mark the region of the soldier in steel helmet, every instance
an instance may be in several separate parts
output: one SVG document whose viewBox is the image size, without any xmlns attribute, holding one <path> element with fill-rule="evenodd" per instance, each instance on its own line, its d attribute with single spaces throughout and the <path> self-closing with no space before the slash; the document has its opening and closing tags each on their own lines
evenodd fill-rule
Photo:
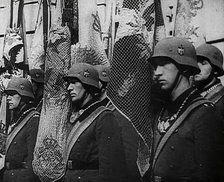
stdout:
<svg viewBox="0 0 224 182">
<path fill-rule="evenodd" d="M 194 80 L 196 85 L 200 91 L 202 96 L 211 101 L 214 103 L 217 109 L 221 114 L 224 119 L 224 88 L 219 78 L 218 77 L 224 75 L 223 67 L 223 57 L 222 53 L 219 49 L 212 45 L 205 43 L 196 48 L 197 57 L 198 65 L 201 71 L 200 73 L 195 75 Z"/>
<path fill-rule="evenodd" d="M 31 69 L 29 73 L 30 73 L 32 83 L 34 94 L 35 99 L 34 100 L 34 106 L 35 106 L 37 111 L 40 113 L 41 111 L 42 106 L 43 102 L 43 98 L 44 82 L 44 71 L 41 69 Z"/>
<path fill-rule="evenodd" d="M 92 65 L 85 63 L 75 63 L 70 69 L 64 78 L 68 85 L 68 90 L 71 98 L 72 106 L 72 114 L 70 118 L 69 126 L 70 130 L 67 141 L 67 146 L 68 150 L 66 154 L 67 158 L 67 168 L 66 173 L 63 179 L 66 182 L 75 181 L 89 181 L 96 182 L 123 181 L 124 177 L 125 164 L 124 161 L 124 153 L 122 148 L 122 144 L 119 127 L 114 115 L 109 109 L 102 105 L 98 99 L 98 95 L 100 90 L 99 83 L 99 75 L 96 69 Z"/>
<path fill-rule="evenodd" d="M 99 76 L 99 82 L 100 90 L 99 99 L 103 101 L 103 103 L 104 101 L 106 106 L 109 101 L 107 97 L 106 91 L 107 93 L 107 87 L 109 83 L 110 79 L 109 80 L 110 72 L 110 68 L 109 66 L 101 65 L 97 65 L 93 66 L 97 69 Z"/>
<path fill-rule="evenodd" d="M 192 182 L 219 181 L 218 177 L 218 173 L 220 169 L 218 160 L 221 160 L 223 134 L 222 129 L 223 131 L 221 116 L 217 113 L 215 108 L 211 102 L 201 97 L 196 88 L 191 86 L 191 76 L 199 72 L 200 71 L 197 64 L 196 53 L 194 46 L 188 41 L 182 38 L 173 37 L 171 38 L 165 38 L 156 44 L 153 55 L 149 60 L 155 68 L 154 76 L 160 87 L 166 94 L 167 98 L 154 124 L 154 151 L 152 163 L 152 181 L 173 182 Z M 212 120 L 216 120 L 216 122 L 211 122 Z"/>
<path fill-rule="evenodd" d="M 3 182 L 22 182 L 30 182 L 30 181 L 34 182 L 39 181 L 38 177 L 34 173 L 32 167 L 33 152 L 35 145 L 39 122 L 39 114 L 32 105 L 31 102 L 33 101 L 34 97 L 32 85 L 26 78 L 21 78 L 13 77 L 9 82 L 7 87 L 5 91 L 7 95 L 7 101 L 9 109 L 13 111 L 13 115 L 11 124 L 8 129 L 8 134 L 6 144 L 6 150 L 5 165 L 3 177 Z"/>
</svg>

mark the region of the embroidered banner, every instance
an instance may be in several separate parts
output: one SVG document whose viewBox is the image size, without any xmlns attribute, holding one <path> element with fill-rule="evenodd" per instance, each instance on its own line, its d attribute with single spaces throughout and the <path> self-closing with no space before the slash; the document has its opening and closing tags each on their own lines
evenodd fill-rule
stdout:
<svg viewBox="0 0 224 182">
<path fill-rule="evenodd" d="M 66 161 L 65 156 L 67 132 L 66 128 L 66 124 L 68 120 L 69 116 L 69 111 L 70 105 L 69 98 L 67 90 L 67 86 L 63 78 L 63 77 L 70 67 L 71 63 L 71 39 L 69 29 L 68 27 L 62 27 L 53 27 L 50 32 L 49 42 L 46 53 L 45 70 L 45 86 L 40 121 L 36 144 L 34 152 L 33 169 L 34 171 L 39 177 L 42 182 L 51 182 L 56 181 L 61 178 L 64 174 L 66 169 Z"/>
<path fill-rule="evenodd" d="M 205 30 L 206 30 L 205 26 L 206 24 L 204 8 L 204 0 L 178 0 L 177 5 L 176 17 L 174 29 L 174 36 L 179 37 L 185 37 L 197 47 L 199 45 L 206 42 L 205 41 L 206 37 L 205 36 Z"/>
</svg>

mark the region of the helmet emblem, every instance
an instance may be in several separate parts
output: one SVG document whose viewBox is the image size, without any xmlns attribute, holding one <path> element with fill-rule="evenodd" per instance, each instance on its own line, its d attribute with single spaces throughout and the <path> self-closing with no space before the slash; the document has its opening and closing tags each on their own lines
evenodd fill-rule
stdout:
<svg viewBox="0 0 224 182">
<path fill-rule="evenodd" d="M 102 72 L 102 76 L 105 77 L 107 76 L 107 74 L 105 70 L 103 71 Z"/>
<path fill-rule="evenodd" d="M 89 74 L 89 70 L 85 70 L 83 74 L 85 78 L 89 77 L 90 73 Z"/>
<path fill-rule="evenodd" d="M 37 72 L 36 74 L 36 78 L 39 78 L 40 76 Z"/>
<path fill-rule="evenodd" d="M 184 48 L 182 44 L 181 46 L 177 48 L 177 51 L 180 56 L 183 56 L 184 54 Z"/>
<path fill-rule="evenodd" d="M 26 87 L 22 84 L 20 84 L 20 89 L 23 90 L 24 90 L 24 87 Z"/>
</svg>

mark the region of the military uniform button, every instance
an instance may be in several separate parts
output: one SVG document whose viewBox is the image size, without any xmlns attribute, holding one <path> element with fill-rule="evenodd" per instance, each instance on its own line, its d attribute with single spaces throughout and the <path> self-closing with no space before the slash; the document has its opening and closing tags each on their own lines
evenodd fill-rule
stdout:
<svg viewBox="0 0 224 182">
<path fill-rule="evenodd" d="M 14 143 L 13 141 L 13 144 L 17 144 L 16 140 Z"/>
<path fill-rule="evenodd" d="M 78 180 L 81 180 L 81 177 L 79 175 Z"/>
<path fill-rule="evenodd" d="M 14 173 L 12 171 L 11 175 L 14 176 Z"/>
<path fill-rule="evenodd" d="M 173 169 L 171 168 L 173 168 L 175 167 L 171 164 L 170 163 L 169 168 Z"/>
<path fill-rule="evenodd" d="M 201 167 L 204 165 L 200 164 L 198 165 Z"/>
<path fill-rule="evenodd" d="M 170 147 L 172 151 L 173 150 L 176 148 L 173 146 Z"/>
<path fill-rule="evenodd" d="M 80 140 L 80 139 L 78 139 L 77 141 L 79 144 Z"/>
</svg>

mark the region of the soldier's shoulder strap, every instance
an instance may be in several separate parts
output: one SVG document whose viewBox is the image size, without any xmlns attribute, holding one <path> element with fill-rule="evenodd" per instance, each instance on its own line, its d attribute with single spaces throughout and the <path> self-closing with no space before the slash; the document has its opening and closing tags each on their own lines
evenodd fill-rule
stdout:
<svg viewBox="0 0 224 182">
<path fill-rule="evenodd" d="M 38 114 L 40 113 L 34 110 L 33 110 L 31 111 L 27 114 L 27 115 L 13 130 L 7 137 L 6 144 L 6 154 L 7 152 L 7 151 L 11 143 L 15 137 L 19 132 L 26 124 L 31 118 L 37 116 L 35 117 L 39 117 L 40 114 Z"/>
<path fill-rule="evenodd" d="M 67 149 L 66 158 L 68 159 L 70 153 L 72 148 L 78 139 L 81 134 L 88 128 L 99 115 L 103 112 L 107 110 L 110 111 L 110 109 L 104 106 L 100 106 L 94 110 L 91 114 L 82 121 L 81 122 L 79 121 L 76 122 L 68 136 L 67 141 Z"/>
<path fill-rule="evenodd" d="M 218 86 L 207 95 L 206 98 L 211 101 L 215 104 L 223 97 L 224 97 L 224 86 L 220 83 L 219 82 Z"/>
<path fill-rule="evenodd" d="M 153 168 L 155 164 L 161 151 L 168 140 L 173 133 L 180 125 L 189 114 L 190 113 L 195 109 L 200 106 L 207 103 L 211 103 L 211 102 L 201 97 L 200 98 L 196 100 L 181 114 L 170 128 L 162 138 L 159 143 L 155 151 L 155 153 L 153 159 Z"/>
</svg>

